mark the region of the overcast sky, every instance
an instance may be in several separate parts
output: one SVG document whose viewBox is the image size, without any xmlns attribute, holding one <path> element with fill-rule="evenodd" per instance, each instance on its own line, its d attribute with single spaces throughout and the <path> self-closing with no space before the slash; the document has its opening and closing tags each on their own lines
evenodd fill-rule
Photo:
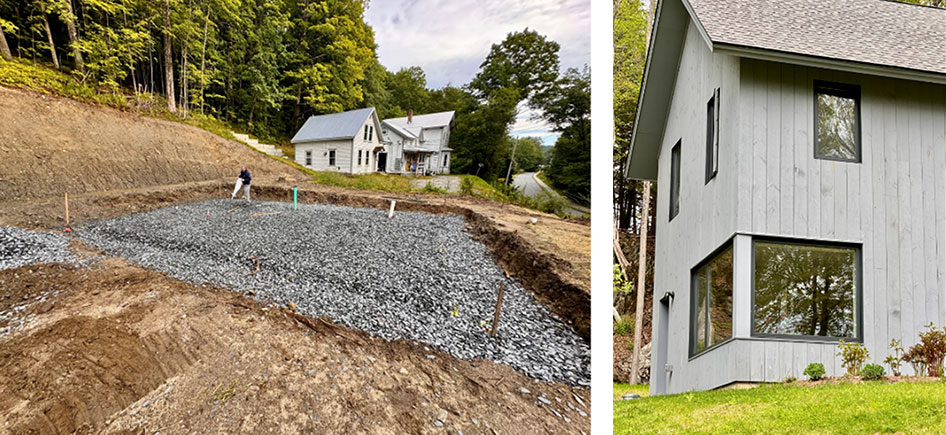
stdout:
<svg viewBox="0 0 946 435">
<path fill-rule="evenodd" d="M 435 89 L 449 84 L 460 86 L 470 82 L 494 43 L 500 43 L 508 33 L 530 28 L 559 43 L 561 47 L 559 54 L 562 70 L 571 67 L 579 68 L 590 63 L 590 0 L 372 0 L 366 14 L 366 21 L 374 28 L 380 62 L 393 73 L 403 67 L 421 66 L 426 74 L 428 88 Z M 558 136 L 549 132 L 546 124 L 529 120 L 531 114 L 522 109 L 513 130 L 513 136 L 540 136 L 550 146 Z"/>
</svg>

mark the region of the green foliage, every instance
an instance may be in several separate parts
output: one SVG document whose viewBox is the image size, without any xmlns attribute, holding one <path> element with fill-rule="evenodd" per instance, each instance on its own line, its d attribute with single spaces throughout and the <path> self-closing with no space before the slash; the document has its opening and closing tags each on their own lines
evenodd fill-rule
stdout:
<svg viewBox="0 0 946 435">
<path fill-rule="evenodd" d="M 789 384 L 793 383 L 797 381 L 797 378 L 793 376 L 789 376 L 783 380 L 783 383 Z"/>
<path fill-rule="evenodd" d="M 742 434 L 833 433 L 855 434 L 870 433 L 944 433 L 946 417 L 946 383 L 896 383 L 871 382 L 867 383 L 846 383 L 813 387 L 781 384 L 767 385 L 745 390 L 718 390 L 685 394 L 646 397 L 632 401 L 616 401 L 613 405 L 614 434 L 627 434 L 645 432 L 660 433 Z"/>
<path fill-rule="evenodd" d="M 456 126 L 451 136 L 451 146 L 456 150 L 453 156 L 452 169 L 461 173 L 478 174 L 482 179 L 493 180 L 500 176 L 505 169 L 503 163 L 508 161 L 504 152 L 508 138 L 508 129 L 515 119 L 519 95 L 517 89 L 505 88 L 494 92 L 485 104 L 479 106 L 466 116 L 457 117 Z"/>
<path fill-rule="evenodd" d="M 632 293 L 634 288 L 633 283 L 625 278 L 620 265 L 615 264 L 612 268 L 613 280 L 613 292 L 619 292 L 624 295 L 628 295 Z"/>
<path fill-rule="evenodd" d="M 898 339 L 893 339 L 888 347 L 893 351 L 893 354 L 886 357 L 884 361 L 891 369 L 893 376 L 900 376 L 901 374 L 900 368 L 904 349 L 902 346 L 902 340 Z"/>
<path fill-rule="evenodd" d="M 446 194 L 447 190 L 434 186 L 431 182 L 427 182 L 421 191 L 425 193 L 431 193 Z"/>
<path fill-rule="evenodd" d="M 885 372 L 883 367 L 877 364 L 868 363 L 861 370 L 861 375 L 864 380 L 880 380 L 885 376 Z"/>
<path fill-rule="evenodd" d="M 585 121 L 566 128 L 555 144 L 550 164 L 545 173 L 554 187 L 568 194 L 571 199 L 577 202 L 586 204 L 590 202 L 591 174 L 591 158 L 590 121 Z"/>
<path fill-rule="evenodd" d="M 847 374 L 851 376 L 858 376 L 862 366 L 869 357 L 869 351 L 860 343 L 854 342 L 846 343 L 842 338 L 838 346 L 839 351 L 837 355 L 841 357 L 842 361 L 842 367 L 847 368 Z"/>
<path fill-rule="evenodd" d="M 529 172 L 537 171 L 545 161 L 545 157 L 541 147 L 542 143 L 538 138 L 530 137 L 524 137 L 522 138 L 511 138 L 510 141 L 515 143 L 515 161 L 514 172 L 522 171 Z"/>
<path fill-rule="evenodd" d="M 807 366 L 803 372 L 804 375 L 808 376 L 811 381 L 817 381 L 823 378 L 826 372 L 823 363 L 812 363 Z"/>
<path fill-rule="evenodd" d="M 533 95 L 541 93 L 554 86 L 559 71 L 559 44 L 532 30 L 526 29 L 520 32 L 509 33 L 502 43 L 492 45 L 490 52 L 482 64 L 480 72 L 474 77 L 469 86 L 478 98 L 489 98 L 493 93 L 503 89 L 516 89 L 521 99 L 531 99 Z"/>
<path fill-rule="evenodd" d="M 614 323 L 613 334 L 617 336 L 627 336 L 633 334 L 634 328 L 634 320 L 629 317 L 622 317 L 621 320 Z"/>
<path fill-rule="evenodd" d="M 465 177 L 461 179 L 459 191 L 462 194 L 471 195 L 473 192 L 473 188 L 474 184 L 471 178 Z"/>
</svg>

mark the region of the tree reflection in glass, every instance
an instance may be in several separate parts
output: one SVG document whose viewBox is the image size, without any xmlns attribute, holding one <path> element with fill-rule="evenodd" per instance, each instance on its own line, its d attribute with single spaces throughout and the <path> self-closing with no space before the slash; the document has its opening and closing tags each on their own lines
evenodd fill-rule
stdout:
<svg viewBox="0 0 946 435">
<path fill-rule="evenodd" d="M 769 242 L 755 242 L 755 255 L 754 332 L 764 334 L 799 335 L 849 338 L 856 336 L 856 250 L 852 248 L 816 246 Z"/>
<path fill-rule="evenodd" d="M 857 160 L 857 133 L 858 129 L 857 102 L 853 95 L 844 95 L 848 92 L 824 88 L 822 89 L 816 88 L 817 96 L 817 157 L 845 160 Z"/>
<path fill-rule="evenodd" d="M 696 354 L 725 340 L 732 336 L 733 259 L 733 249 L 730 245 L 693 271 L 693 304 L 691 314 L 692 323 L 691 330 L 692 337 L 691 346 L 691 354 Z"/>
</svg>

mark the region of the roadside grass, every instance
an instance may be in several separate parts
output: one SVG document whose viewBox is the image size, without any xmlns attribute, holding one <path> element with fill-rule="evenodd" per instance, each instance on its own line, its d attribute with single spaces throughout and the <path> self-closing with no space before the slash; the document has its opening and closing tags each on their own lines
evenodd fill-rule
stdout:
<svg viewBox="0 0 946 435">
<path fill-rule="evenodd" d="M 635 400 L 614 402 L 614 434 L 643 433 L 838 433 L 946 433 L 946 383 L 887 383 L 879 381 L 862 383 L 843 383 L 810 387 L 781 384 L 767 385 L 745 390 L 726 390 L 648 397 Z M 619 388 L 615 383 L 615 396 Z"/>
<path fill-rule="evenodd" d="M 613 382 L 613 400 L 620 400 L 624 394 L 632 393 L 637 394 L 643 398 L 649 396 L 649 385 L 634 385 L 626 383 Z"/>
</svg>

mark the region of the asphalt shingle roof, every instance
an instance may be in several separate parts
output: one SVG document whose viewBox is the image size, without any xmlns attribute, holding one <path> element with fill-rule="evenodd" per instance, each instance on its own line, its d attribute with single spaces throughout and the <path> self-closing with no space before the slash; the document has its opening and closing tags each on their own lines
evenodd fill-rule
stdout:
<svg viewBox="0 0 946 435">
<path fill-rule="evenodd" d="M 374 112 L 375 108 L 365 108 L 344 112 L 324 115 L 312 116 L 308 119 L 292 139 L 290 143 L 351 139 L 360 133 L 362 127 L 367 119 Z"/>
<path fill-rule="evenodd" d="M 946 10 L 906 4 L 884 0 L 688 0 L 714 45 L 718 43 L 857 62 L 929 72 L 946 74 Z"/>
</svg>

